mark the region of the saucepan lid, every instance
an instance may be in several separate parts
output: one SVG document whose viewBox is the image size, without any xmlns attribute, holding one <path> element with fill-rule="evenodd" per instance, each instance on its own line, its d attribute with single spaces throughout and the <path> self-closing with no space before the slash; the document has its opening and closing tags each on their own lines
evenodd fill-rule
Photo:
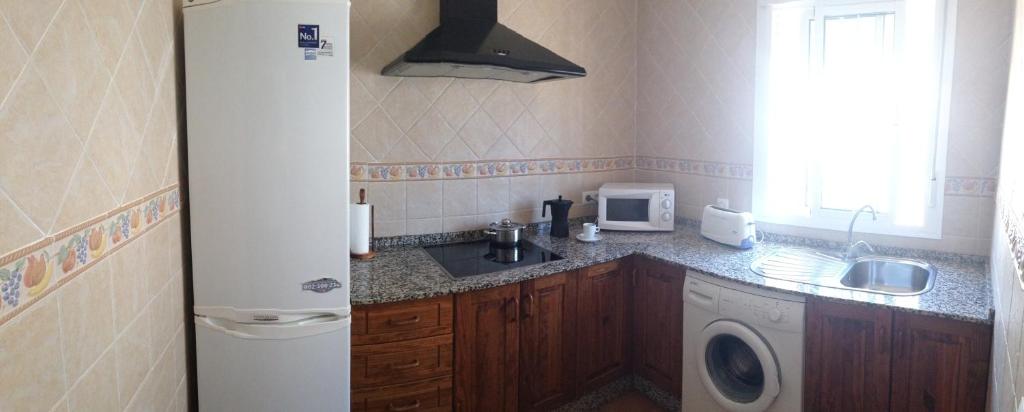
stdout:
<svg viewBox="0 0 1024 412">
<path fill-rule="evenodd" d="M 526 226 L 520 223 L 512 222 L 509 218 L 505 218 L 498 222 L 492 222 L 489 226 L 490 229 L 497 231 L 512 231 L 521 230 Z"/>
</svg>

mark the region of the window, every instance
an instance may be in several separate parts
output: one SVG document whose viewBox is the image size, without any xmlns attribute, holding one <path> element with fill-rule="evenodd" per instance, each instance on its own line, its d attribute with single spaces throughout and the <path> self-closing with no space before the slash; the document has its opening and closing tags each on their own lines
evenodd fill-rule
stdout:
<svg viewBox="0 0 1024 412">
<path fill-rule="evenodd" d="M 859 230 L 892 235 L 940 238 L 946 141 L 955 0 L 905 0 L 901 1 L 829 0 L 803 1 L 761 0 L 758 19 L 757 100 L 754 169 L 754 209 L 760 221 L 825 229 L 845 230 L 852 212 L 869 203 L 880 213 L 877 223 L 859 226 Z"/>
</svg>

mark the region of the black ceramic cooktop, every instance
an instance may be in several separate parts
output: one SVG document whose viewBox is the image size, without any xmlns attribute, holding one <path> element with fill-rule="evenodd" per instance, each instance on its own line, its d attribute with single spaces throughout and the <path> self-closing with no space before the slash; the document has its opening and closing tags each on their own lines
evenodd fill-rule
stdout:
<svg viewBox="0 0 1024 412">
<path fill-rule="evenodd" d="M 539 247 L 527 241 L 523 241 L 520 247 L 511 249 L 507 248 L 496 248 L 491 246 L 489 241 L 483 241 L 429 246 L 424 248 L 433 259 L 439 263 L 455 278 L 467 277 L 564 259 L 563 257 L 545 249 Z"/>
</svg>

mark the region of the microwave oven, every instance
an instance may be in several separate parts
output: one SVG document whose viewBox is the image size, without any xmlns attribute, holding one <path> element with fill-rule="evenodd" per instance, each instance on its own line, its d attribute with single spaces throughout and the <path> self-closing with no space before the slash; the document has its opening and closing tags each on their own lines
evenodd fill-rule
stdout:
<svg viewBox="0 0 1024 412">
<path fill-rule="evenodd" d="M 606 183 L 599 188 L 598 205 L 598 224 L 601 230 L 636 231 L 674 231 L 674 221 L 675 195 L 674 186 L 669 183 Z"/>
</svg>

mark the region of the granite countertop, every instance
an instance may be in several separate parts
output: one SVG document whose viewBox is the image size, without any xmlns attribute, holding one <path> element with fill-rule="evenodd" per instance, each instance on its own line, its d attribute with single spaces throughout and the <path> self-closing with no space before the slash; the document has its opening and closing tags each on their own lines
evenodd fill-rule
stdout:
<svg viewBox="0 0 1024 412">
<path fill-rule="evenodd" d="M 992 324 L 992 298 L 986 263 L 981 259 L 933 254 L 924 259 L 935 266 L 938 272 L 933 289 L 925 294 L 907 297 L 831 288 L 766 278 L 752 272 L 748 267 L 755 259 L 785 247 L 804 246 L 773 237 L 749 250 L 740 250 L 715 243 L 700 236 L 694 225 L 679 225 L 674 232 L 645 233 L 629 232 L 602 232 L 603 240 L 595 243 L 583 243 L 573 239 L 582 229 L 577 224 L 568 239 L 552 238 L 542 231 L 527 234 L 526 239 L 566 258 L 558 261 L 458 279 L 453 278 L 420 247 L 401 247 L 381 251 L 373 261 L 352 261 L 351 266 L 351 300 L 354 305 L 394 302 L 458 293 L 515 283 L 552 274 L 586 267 L 635 254 L 700 271 L 716 277 L 771 290 L 857 303 L 880 305 L 900 310 L 985 324 Z"/>
</svg>

